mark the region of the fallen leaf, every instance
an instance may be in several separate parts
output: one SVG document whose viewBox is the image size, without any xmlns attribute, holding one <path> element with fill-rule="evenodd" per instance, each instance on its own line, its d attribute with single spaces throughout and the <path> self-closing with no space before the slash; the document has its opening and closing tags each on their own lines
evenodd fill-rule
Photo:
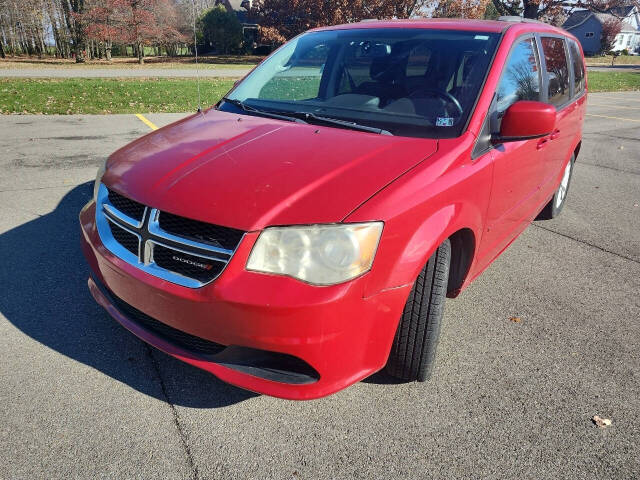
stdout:
<svg viewBox="0 0 640 480">
<path fill-rule="evenodd" d="M 602 429 L 606 428 L 612 424 L 612 421 L 609 419 L 603 418 L 598 415 L 595 415 L 592 419 L 593 423 Z"/>
<path fill-rule="evenodd" d="M 510 317 L 510 321 L 514 323 L 521 323 L 522 320 L 521 317 L 519 317 L 513 316 L 515 317 Z"/>
</svg>

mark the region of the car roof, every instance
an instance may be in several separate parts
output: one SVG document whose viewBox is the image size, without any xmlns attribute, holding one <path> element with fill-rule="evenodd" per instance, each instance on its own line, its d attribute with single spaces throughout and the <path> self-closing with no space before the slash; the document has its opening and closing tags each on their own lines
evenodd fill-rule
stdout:
<svg viewBox="0 0 640 480">
<path fill-rule="evenodd" d="M 504 20 L 481 20 L 469 19 L 435 18 L 400 19 L 396 20 L 366 20 L 356 23 L 338 25 L 318 28 L 311 30 L 312 31 L 341 30 L 371 28 L 416 28 L 429 29 L 452 30 L 473 31 L 495 33 L 500 33 L 510 28 L 515 28 L 524 32 L 530 31 L 549 32 L 566 35 L 569 33 L 556 27 L 541 22 L 531 21 L 514 17 L 508 17 Z"/>
</svg>

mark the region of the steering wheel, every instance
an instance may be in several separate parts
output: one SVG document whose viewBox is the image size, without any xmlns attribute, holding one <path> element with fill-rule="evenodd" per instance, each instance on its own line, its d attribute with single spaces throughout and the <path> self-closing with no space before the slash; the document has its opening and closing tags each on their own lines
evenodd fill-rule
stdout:
<svg viewBox="0 0 640 480">
<path fill-rule="evenodd" d="M 439 97 L 453 104 L 460 115 L 463 115 L 463 110 L 457 98 L 448 92 L 440 89 L 432 88 L 422 88 L 415 91 L 410 94 L 408 98 L 414 98 L 418 96 L 422 93 L 429 93 Z"/>
</svg>

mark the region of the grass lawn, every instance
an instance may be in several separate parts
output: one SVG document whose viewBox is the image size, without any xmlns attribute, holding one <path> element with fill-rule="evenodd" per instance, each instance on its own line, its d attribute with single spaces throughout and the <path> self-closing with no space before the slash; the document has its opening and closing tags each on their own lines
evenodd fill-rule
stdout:
<svg viewBox="0 0 640 480">
<path fill-rule="evenodd" d="M 640 72 L 603 72 L 591 71 L 587 73 L 588 77 L 588 83 L 589 91 L 596 92 L 619 91 L 627 91 L 640 90 Z"/>
<path fill-rule="evenodd" d="M 122 113 L 167 112 L 182 112 L 195 111 L 197 107 L 197 85 L 195 79 L 164 79 L 0 79 L 0 113 L 59 114 L 99 114 Z M 234 79 L 209 78 L 201 80 L 201 94 L 203 107 L 216 103 L 233 85 Z"/>
<path fill-rule="evenodd" d="M 175 112 L 195 111 L 197 102 L 196 79 L 174 79 L 168 78 L 156 79 L 20 79 L 0 78 L 0 113 L 49 114 L 99 114 L 122 113 Z M 588 72 L 589 90 L 593 92 L 640 90 L 640 72 Z M 202 107 L 213 105 L 233 86 L 234 80 L 225 78 L 206 78 L 201 81 Z M 286 88 L 292 98 L 303 98 L 308 96 L 307 88 Z M 274 90 L 282 89 L 283 85 L 272 85 Z M 265 95 L 267 99 L 272 92 L 267 91 Z"/>
<path fill-rule="evenodd" d="M 614 65 L 640 65 L 640 55 L 619 55 L 615 60 Z M 604 56 L 586 57 L 585 60 L 587 65 L 603 65 L 607 66 L 611 65 L 612 57 L 607 55 L 608 56 Z"/>
</svg>

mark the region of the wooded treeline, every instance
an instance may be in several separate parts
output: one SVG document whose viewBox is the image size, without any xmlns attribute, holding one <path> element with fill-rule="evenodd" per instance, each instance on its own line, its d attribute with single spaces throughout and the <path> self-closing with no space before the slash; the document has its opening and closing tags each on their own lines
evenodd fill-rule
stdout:
<svg viewBox="0 0 640 480">
<path fill-rule="evenodd" d="M 53 55 L 63 58 L 75 58 L 78 63 L 93 58 L 111 58 L 112 54 L 137 56 L 142 64 L 146 49 L 156 55 L 174 56 L 183 53 L 192 54 L 194 43 L 194 16 L 196 20 L 198 44 L 206 49 L 226 53 L 247 53 L 255 45 L 253 41 L 248 45 L 241 25 L 233 11 L 224 16 L 224 8 L 220 4 L 215 10 L 216 0 L 0 0 L 0 56 L 13 55 Z M 377 18 L 407 18 L 419 16 L 478 18 L 496 18 L 501 15 L 519 15 L 561 25 L 568 13 L 565 0 L 252 0 L 245 20 L 259 25 L 258 43 L 275 46 L 297 34 L 314 27 Z M 633 3 L 638 4 L 639 0 L 579 0 L 571 8 L 587 8 L 598 11 Z"/>
<path fill-rule="evenodd" d="M 254 21 L 260 25 L 260 32 L 262 37 L 277 44 L 310 28 L 326 25 L 352 22 L 370 18 L 446 17 L 455 18 L 495 19 L 501 16 L 517 16 L 544 21 L 557 26 L 562 25 L 572 10 L 585 8 L 597 12 L 605 12 L 612 8 L 633 5 L 640 6 L 640 0 L 576 0 L 572 2 L 564 0 L 379 0 L 253 0 L 250 14 Z"/>
<path fill-rule="evenodd" d="M 13 55 L 54 55 L 61 58 L 74 58 L 79 62 L 94 58 L 110 58 L 113 52 L 123 55 L 133 54 L 142 60 L 145 50 L 159 54 L 176 55 L 180 51 L 190 53 L 193 46 L 193 15 L 213 6 L 214 0 L 116 0 L 0 0 L 0 56 Z"/>
</svg>

